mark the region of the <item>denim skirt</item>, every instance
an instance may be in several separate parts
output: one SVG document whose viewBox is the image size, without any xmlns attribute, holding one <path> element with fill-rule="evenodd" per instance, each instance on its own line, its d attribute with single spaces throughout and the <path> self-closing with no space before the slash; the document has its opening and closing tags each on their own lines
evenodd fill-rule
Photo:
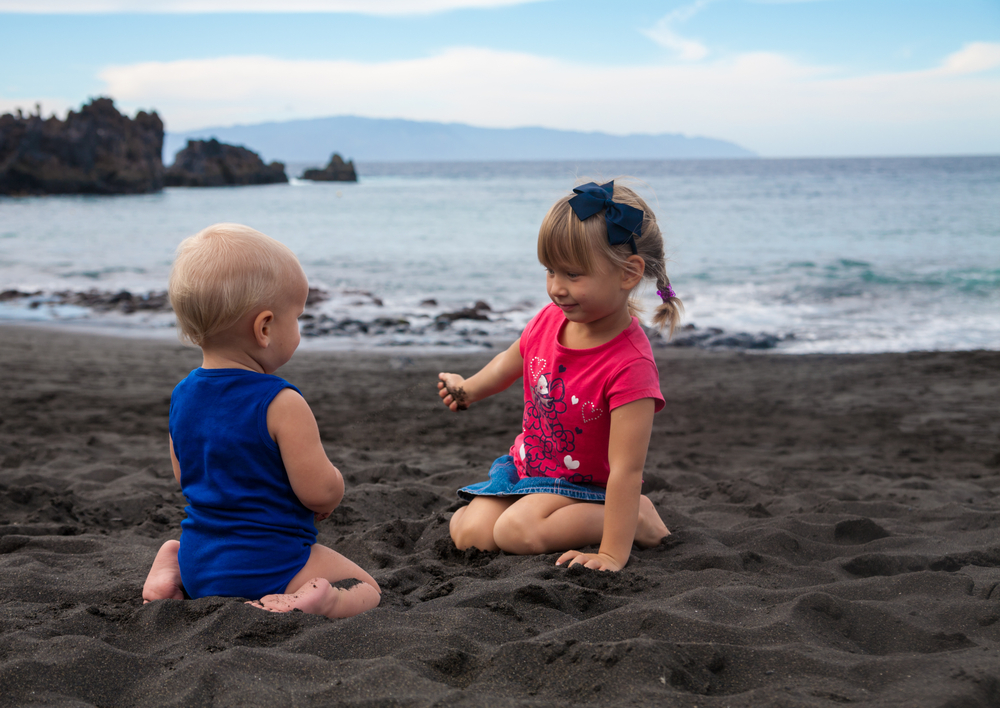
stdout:
<svg viewBox="0 0 1000 708">
<path fill-rule="evenodd" d="M 564 479 L 543 476 L 520 479 L 512 455 L 504 455 L 494 460 L 489 473 L 489 480 L 464 487 L 458 490 L 459 497 L 468 501 L 477 496 L 491 496 L 504 497 L 540 493 L 554 494 L 584 501 L 601 503 L 605 502 L 605 488 L 597 486 L 572 483 Z"/>
</svg>

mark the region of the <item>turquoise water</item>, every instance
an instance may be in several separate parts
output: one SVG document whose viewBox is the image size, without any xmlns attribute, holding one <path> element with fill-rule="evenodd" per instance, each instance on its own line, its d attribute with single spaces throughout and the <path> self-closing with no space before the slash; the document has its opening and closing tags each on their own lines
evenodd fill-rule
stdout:
<svg viewBox="0 0 1000 708">
<path fill-rule="evenodd" d="M 143 293 L 164 290 L 174 248 L 181 239 L 218 220 L 244 222 L 286 243 L 299 255 L 312 284 L 331 294 L 313 313 L 343 320 L 405 319 L 412 325 L 404 330 L 323 338 L 332 346 L 360 348 L 390 344 L 444 346 L 515 337 L 526 319 L 546 302 L 543 270 L 534 257 L 538 225 L 551 203 L 580 180 L 631 175 L 656 212 L 666 236 L 671 279 L 687 307 L 686 323 L 732 332 L 767 333 L 783 339 L 777 349 L 788 353 L 1000 348 L 1000 157 L 958 158 L 662 161 L 609 163 L 448 163 L 359 165 L 359 184 L 304 183 L 227 189 L 173 189 L 147 196 L 0 198 L 0 288 L 42 294 L 0 303 L 0 317 L 162 332 L 170 327 L 171 315 L 105 313 L 50 303 L 54 292 L 98 290 Z M 482 300 L 491 305 L 490 321 L 460 321 L 446 331 L 430 327 L 435 316 Z"/>
</svg>

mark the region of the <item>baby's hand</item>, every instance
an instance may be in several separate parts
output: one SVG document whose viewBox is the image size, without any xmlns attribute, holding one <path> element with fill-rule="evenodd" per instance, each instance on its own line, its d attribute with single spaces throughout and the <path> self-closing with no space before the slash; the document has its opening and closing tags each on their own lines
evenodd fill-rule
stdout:
<svg viewBox="0 0 1000 708">
<path fill-rule="evenodd" d="M 625 566 L 609 556 L 598 553 L 594 554 L 583 553 L 579 551 L 572 550 L 566 552 L 556 561 L 556 565 L 560 565 L 569 560 L 567 567 L 571 567 L 577 563 L 591 569 L 609 571 L 620 571 Z"/>
<path fill-rule="evenodd" d="M 463 387 L 465 380 L 462 376 L 455 374 L 439 372 L 439 380 L 438 384 L 439 394 L 443 402 L 450 410 L 455 411 L 464 410 L 468 408 L 466 393 Z"/>
</svg>

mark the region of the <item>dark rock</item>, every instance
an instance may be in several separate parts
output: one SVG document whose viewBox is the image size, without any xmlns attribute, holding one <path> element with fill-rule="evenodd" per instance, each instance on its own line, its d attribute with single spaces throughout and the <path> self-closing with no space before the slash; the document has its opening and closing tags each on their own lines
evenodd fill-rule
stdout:
<svg viewBox="0 0 1000 708">
<path fill-rule="evenodd" d="M 203 187 L 236 186 L 287 183 L 288 179 L 285 173 L 283 163 L 277 162 L 265 164 L 257 154 L 243 147 L 225 144 L 213 139 L 207 141 L 189 140 L 186 147 L 177 154 L 173 165 L 165 171 L 165 186 Z"/>
<path fill-rule="evenodd" d="M 652 345 L 658 347 L 671 347 L 713 349 L 757 350 L 776 348 L 785 339 L 791 339 L 791 336 L 783 337 L 767 333 L 727 333 L 716 327 L 699 330 L 695 325 L 689 324 L 682 327 L 672 339 L 667 340 L 659 330 L 643 326 Z"/>
<path fill-rule="evenodd" d="M 152 292 L 138 295 L 125 290 L 115 292 L 91 290 L 86 292 L 65 291 L 54 293 L 55 302 L 59 304 L 67 304 L 90 308 L 97 311 L 119 310 L 127 315 L 137 311 L 165 312 L 171 310 L 167 291 Z"/>
<path fill-rule="evenodd" d="M 157 114 L 140 111 L 133 120 L 119 113 L 110 98 L 96 98 L 77 112 L 70 111 L 65 121 L 52 117 L 44 120 L 40 114 L 25 116 L 19 111 L 17 116 L 6 114 L 0 117 L 0 194 L 21 195 L 56 194 L 129 194 L 155 192 L 162 188 L 164 173 L 162 162 L 163 124 Z"/>
<path fill-rule="evenodd" d="M 381 307 L 383 306 L 383 301 L 379 298 L 375 296 L 369 291 L 357 289 L 347 289 L 342 292 L 346 295 L 352 295 L 361 296 L 369 299 L 372 304 Z M 360 301 L 354 304 L 363 304 Z"/>
<path fill-rule="evenodd" d="M 321 302 L 325 301 L 330 297 L 326 291 L 313 287 L 309 287 L 306 303 L 306 307 L 312 306 Z"/>
<path fill-rule="evenodd" d="M 439 314 L 436 318 L 439 330 L 442 324 L 446 326 L 450 323 L 460 319 L 477 320 L 489 320 L 489 316 L 483 313 L 491 310 L 490 306 L 486 303 L 478 300 L 472 308 L 467 307 L 457 311 Z"/>
<path fill-rule="evenodd" d="M 719 348 L 742 349 L 770 349 L 776 347 L 781 340 L 778 336 L 765 333 L 756 334 L 746 333 L 738 333 L 719 337 L 709 340 L 708 346 Z"/>
<path fill-rule="evenodd" d="M 72 305 L 89 308 L 101 312 L 117 310 L 127 314 L 139 311 L 156 312 L 172 311 L 167 291 L 156 291 L 143 294 L 134 294 L 126 290 L 114 292 L 93 289 L 85 292 L 65 290 L 46 294 L 41 291 L 31 293 L 14 290 L 8 290 L 0 293 L 0 302 L 28 298 L 42 298 L 29 301 L 30 309 L 37 309 L 45 305 Z"/>
<path fill-rule="evenodd" d="M 302 174 L 301 179 L 316 181 L 357 181 L 357 177 L 353 162 L 353 160 L 345 162 L 338 153 L 334 153 L 326 167 L 322 170 L 316 169 L 308 169 Z"/>
<path fill-rule="evenodd" d="M 42 291 L 37 291 L 33 293 L 25 292 L 17 290 L 6 290 L 0 293 L 0 302 L 14 300 L 35 295 L 40 295 Z"/>
</svg>

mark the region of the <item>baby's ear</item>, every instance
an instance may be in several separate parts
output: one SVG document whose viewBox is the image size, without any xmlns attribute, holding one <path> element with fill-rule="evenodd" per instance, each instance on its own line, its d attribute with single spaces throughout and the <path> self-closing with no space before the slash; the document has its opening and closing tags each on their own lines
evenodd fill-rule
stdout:
<svg viewBox="0 0 1000 708">
<path fill-rule="evenodd" d="M 253 323 L 253 335 L 258 346 L 262 348 L 268 348 L 270 341 L 270 328 L 273 323 L 274 316 L 273 312 L 268 309 L 257 314 Z"/>
</svg>

